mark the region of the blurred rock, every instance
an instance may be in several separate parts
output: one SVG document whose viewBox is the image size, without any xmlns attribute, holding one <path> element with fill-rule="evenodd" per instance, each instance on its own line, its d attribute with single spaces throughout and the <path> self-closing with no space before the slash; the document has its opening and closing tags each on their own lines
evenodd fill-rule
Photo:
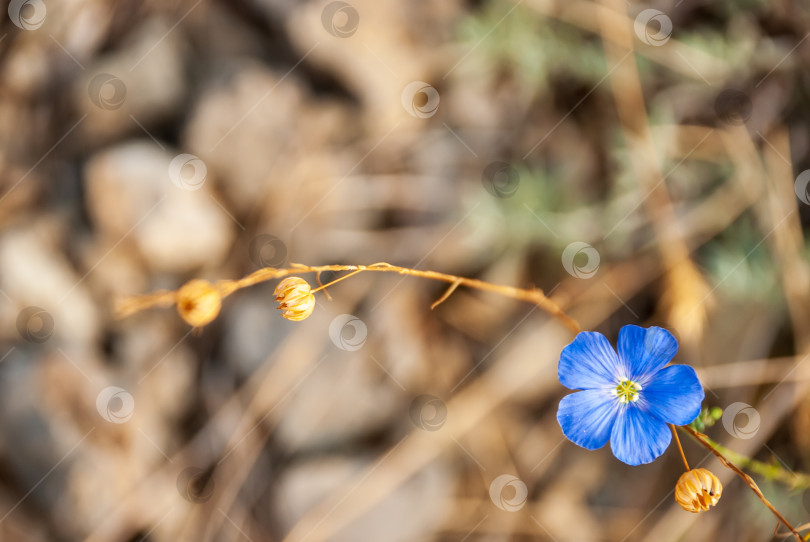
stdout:
<svg viewBox="0 0 810 542">
<path fill-rule="evenodd" d="M 224 350 L 229 353 L 228 362 L 240 375 L 249 375 L 270 357 L 274 349 L 285 336 L 286 327 L 279 325 L 280 317 L 273 303 L 273 287 L 256 286 L 249 295 L 236 294 L 234 300 L 226 306 L 224 317 Z"/>
<path fill-rule="evenodd" d="M 134 387 L 136 382 L 138 393 L 150 399 L 137 406 L 139 413 L 147 422 L 156 425 L 156 431 L 162 431 L 166 435 L 171 435 L 171 425 L 186 414 L 193 397 L 188 391 L 196 376 L 197 360 L 189 344 L 190 338 L 178 339 L 176 332 L 168 322 L 175 315 L 165 314 L 158 317 L 139 319 L 123 331 L 116 352 L 128 374 L 126 379 Z"/>
<path fill-rule="evenodd" d="M 18 312 L 29 306 L 41 307 L 53 318 L 53 335 L 49 340 L 56 339 L 60 342 L 74 345 L 79 349 L 92 347 L 98 337 L 98 309 L 86 289 L 81 276 L 75 272 L 70 264 L 57 250 L 47 229 L 29 223 L 22 227 L 5 232 L 0 238 L 0 287 L 5 295 L 0 294 L 2 299 L 4 327 L 10 328 L 15 339 L 21 340 L 16 331 Z M 4 303 L 10 299 L 13 304 Z"/>
<path fill-rule="evenodd" d="M 4 81 L 8 81 L 9 88 L 13 93 L 21 95 L 34 92 L 43 86 L 50 76 L 48 58 L 48 53 L 43 42 L 32 39 L 21 40 L 19 45 L 3 64 L 1 73 Z"/>
<path fill-rule="evenodd" d="M 148 276 L 137 251 L 123 249 L 110 251 L 109 241 L 93 239 L 80 248 L 80 260 L 85 269 L 93 269 L 93 277 L 88 286 L 92 288 L 95 296 L 111 299 L 116 297 L 136 295 L 149 290 L 152 286 Z M 110 303 L 104 307 L 106 315 L 112 315 L 115 303 Z"/>
<path fill-rule="evenodd" d="M 328 539 L 334 542 L 353 542 L 359 540 L 373 540 L 377 542 L 400 542 L 425 539 L 438 528 L 444 516 L 446 505 L 455 489 L 449 465 L 437 460 L 422 470 L 376 505 L 371 511 Z M 364 491 L 358 484 L 364 470 L 372 466 L 375 458 L 347 458 L 333 456 L 323 459 L 316 459 L 292 466 L 282 476 L 275 494 L 280 521 L 286 533 L 306 512 L 333 492 L 350 495 L 353 490 Z"/>
<path fill-rule="evenodd" d="M 0 150 L 0 202 L 0 229 L 5 229 L 20 216 L 25 214 L 35 200 L 40 191 L 41 187 L 40 178 L 35 172 L 26 177 L 26 169 L 5 163 L 5 158 Z M 6 135 L 0 129 L 0 147 L 10 155 L 16 154 L 15 150 L 6 145 Z M 10 120 L 13 126 L 13 119 L 5 118 L 2 104 L 0 104 L 0 125 Z M 9 132 L 14 132 L 14 129 L 9 128 Z M 24 182 L 27 178 L 29 182 Z"/>
<path fill-rule="evenodd" d="M 185 50 L 181 30 L 175 28 L 166 20 L 146 20 L 132 35 L 119 50 L 97 60 L 84 71 L 74 86 L 73 93 L 75 106 L 81 115 L 87 115 L 81 125 L 81 131 L 87 139 L 97 142 L 128 133 L 140 133 L 154 124 L 180 114 L 186 93 Z"/>
<path fill-rule="evenodd" d="M 330 2 L 313 2 L 300 4 L 299 9 L 292 11 L 285 22 L 292 41 L 300 52 L 312 51 L 308 61 L 336 77 L 363 105 L 360 120 L 376 140 L 400 122 L 407 127 L 424 126 L 424 119 L 411 117 L 402 106 L 402 94 L 408 84 L 415 80 L 437 85 L 448 66 L 439 67 L 441 56 L 427 39 L 423 21 L 418 23 L 410 15 L 412 10 L 393 0 L 378 1 L 360 0 L 341 10 L 325 10 Z M 440 12 L 430 10 L 432 22 Z M 450 18 L 450 9 L 440 15 Z M 348 18 L 353 11 L 357 18 Z"/>
<path fill-rule="evenodd" d="M 52 43 L 54 47 L 64 47 L 66 51 L 61 60 L 64 65 L 68 65 L 76 69 L 82 69 L 79 65 L 67 55 L 68 51 L 78 62 L 85 63 L 102 47 L 108 35 L 111 20 L 114 16 L 115 4 L 102 0 L 64 0 L 57 4 L 53 3 L 49 4 L 45 27 L 53 33 Z M 58 45 L 53 41 L 58 39 Z"/>
<path fill-rule="evenodd" d="M 210 172 L 196 185 L 187 185 L 191 189 L 184 190 L 172 182 L 169 169 L 175 156 L 148 141 L 137 141 L 120 145 L 94 156 L 87 165 L 85 171 L 89 212 L 99 228 L 102 235 L 112 246 L 128 238 L 133 241 L 150 269 L 183 273 L 207 265 L 215 265 L 222 260 L 229 250 L 234 238 L 234 224 L 209 188 Z M 187 163 L 176 171 L 177 175 L 202 174 L 204 169 L 200 162 Z M 185 169 L 195 166 L 200 168 L 189 173 Z"/>
<path fill-rule="evenodd" d="M 396 413 L 406 416 L 407 408 L 400 388 L 373 360 L 367 343 L 361 350 L 345 352 L 335 347 L 328 348 L 329 354 L 318 369 L 309 375 L 306 382 L 291 398 L 277 433 L 284 446 L 293 449 L 308 449 L 350 440 L 380 428 Z"/>
<path fill-rule="evenodd" d="M 228 65 L 226 73 L 219 74 L 226 82 L 212 84 L 203 94 L 193 111 L 185 133 L 188 148 L 203 159 L 227 181 L 222 187 L 239 210 L 248 211 L 267 195 L 270 187 L 286 186 L 292 181 L 285 176 L 277 161 L 285 162 L 285 154 L 295 153 L 301 129 L 303 90 L 293 76 L 278 75 L 260 64 L 248 60 Z"/>
</svg>

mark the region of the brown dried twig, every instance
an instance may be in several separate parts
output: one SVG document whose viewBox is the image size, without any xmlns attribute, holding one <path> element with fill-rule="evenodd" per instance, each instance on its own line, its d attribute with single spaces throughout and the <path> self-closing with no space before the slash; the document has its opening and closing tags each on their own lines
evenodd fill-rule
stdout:
<svg viewBox="0 0 810 542">
<path fill-rule="evenodd" d="M 428 270 L 417 270 L 381 262 L 369 265 L 340 265 L 310 266 L 292 263 L 289 268 L 263 268 L 240 279 L 218 281 L 215 285 L 211 284 L 204 294 L 218 296 L 220 300 L 240 289 L 263 282 L 295 274 L 349 271 L 352 272 L 312 291 L 323 290 L 334 283 L 364 271 L 389 272 L 441 281 L 451 283 L 450 287 L 440 299 L 430 307 L 434 308 L 448 298 L 459 285 L 479 290 L 491 292 L 515 299 L 532 303 L 558 319 L 575 333 L 581 332 L 581 328 L 578 322 L 563 311 L 557 303 L 545 295 L 542 290 L 536 288 L 525 289 L 491 283 L 479 280 Z M 195 299 L 182 299 L 183 288 L 176 291 L 159 291 L 151 294 L 126 298 L 117 302 L 116 309 L 117 317 L 122 318 L 153 307 L 166 307 L 177 305 L 180 312 L 192 310 L 186 304 L 194 305 Z M 211 318 L 215 317 L 218 312 L 218 305 Z"/>
</svg>

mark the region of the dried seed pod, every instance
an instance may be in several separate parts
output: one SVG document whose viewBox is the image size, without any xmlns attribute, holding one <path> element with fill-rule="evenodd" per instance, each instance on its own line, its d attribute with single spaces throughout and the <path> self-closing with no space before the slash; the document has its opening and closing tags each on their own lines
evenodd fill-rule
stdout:
<svg viewBox="0 0 810 542">
<path fill-rule="evenodd" d="M 299 277 L 288 277 L 281 281 L 277 286 L 274 292 L 275 299 L 279 304 L 278 309 L 282 311 L 282 316 L 286 319 L 294 321 L 300 321 L 306 319 L 313 312 L 315 304 L 315 298 L 311 291 L 310 285 L 303 279 Z"/>
<path fill-rule="evenodd" d="M 176 293 L 176 307 L 179 314 L 187 323 L 194 327 L 201 327 L 213 321 L 217 316 L 221 307 L 221 295 L 217 287 L 205 280 L 195 279 L 185 283 Z"/>
<path fill-rule="evenodd" d="M 675 500 L 684 510 L 695 513 L 707 510 L 718 502 L 722 493 L 722 484 L 716 476 L 705 468 L 697 468 L 686 472 L 680 476 L 675 489 Z"/>
</svg>

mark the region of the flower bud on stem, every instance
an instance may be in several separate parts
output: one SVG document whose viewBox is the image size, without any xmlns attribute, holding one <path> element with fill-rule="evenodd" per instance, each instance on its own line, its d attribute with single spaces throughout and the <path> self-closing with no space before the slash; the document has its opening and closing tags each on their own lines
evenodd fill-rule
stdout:
<svg viewBox="0 0 810 542">
<path fill-rule="evenodd" d="M 706 435 L 697 431 L 689 426 L 681 426 L 681 428 L 690 434 L 699 443 L 715 455 L 723 465 L 731 470 L 740 477 L 775 516 L 777 517 L 778 521 L 775 533 L 778 529 L 780 524 L 784 524 L 795 538 L 799 542 L 803 542 L 801 535 L 782 514 L 778 512 L 763 494 L 752 478 L 729 460 L 717 449 Z"/>
<path fill-rule="evenodd" d="M 402 267 L 382 262 L 369 265 L 343 265 L 309 266 L 294 263 L 288 268 L 263 268 L 240 279 L 220 281 L 215 285 L 207 284 L 210 288 L 205 294 L 211 296 L 205 299 L 208 303 L 213 301 L 212 291 L 216 290 L 220 301 L 237 290 L 256 284 L 294 274 L 350 271 L 350 273 L 312 291 L 314 293 L 358 273 L 368 271 L 389 272 L 447 282 L 451 285 L 447 292 L 430 307 L 434 308 L 448 298 L 458 286 L 462 286 L 495 293 L 515 299 L 533 303 L 563 323 L 575 334 L 582 330 L 578 322 L 565 313 L 559 305 L 538 289 L 525 289 L 489 283 L 484 281 L 427 270 L 420 270 Z M 186 288 L 186 294 L 192 292 L 191 285 L 198 281 L 191 281 L 177 291 L 159 291 L 148 295 L 125 298 L 117 303 L 116 310 L 118 317 L 122 318 L 155 306 L 169 306 L 195 299 L 188 296 L 178 297 Z M 204 325 L 211 321 L 216 314 L 209 319 L 190 316 L 190 320 L 183 315 L 189 311 L 185 309 L 180 313 L 188 323 L 195 326 Z"/>
</svg>

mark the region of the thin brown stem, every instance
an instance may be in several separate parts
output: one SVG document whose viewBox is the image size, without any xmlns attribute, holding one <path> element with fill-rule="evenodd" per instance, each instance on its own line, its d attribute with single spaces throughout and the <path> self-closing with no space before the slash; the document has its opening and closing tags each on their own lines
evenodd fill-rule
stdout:
<svg viewBox="0 0 810 542">
<path fill-rule="evenodd" d="M 776 530 L 773 535 L 778 538 L 786 538 L 794 535 L 789 532 L 785 533 L 778 533 L 778 528 L 782 525 L 778 521 Z M 810 529 L 810 523 L 806 523 L 797 527 L 796 526 L 796 530 L 800 532 Z M 807 540 L 810 539 L 810 532 L 804 536 L 803 540 Z"/>
<path fill-rule="evenodd" d="M 789 521 L 780 513 L 774 507 L 763 494 L 753 479 L 729 460 L 718 450 L 714 447 L 706 435 L 693 429 L 688 426 L 681 426 L 681 428 L 690 434 L 702 445 L 715 455 L 723 465 L 733 471 L 740 477 L 766 506 L 777 517 L 778 521 L 786 526 L 797 541 L 802 542 L 803 540 L 797 529 L 791 525 Z"/>
<path fill-rule="evenodd" d="M 460 281 L 454 281 L 451 285 L 438 300 L 431 304 L 430 309 L 433 310 L 447 299 L 448 299 L 451 294 L 455 291 L 460 284 Z"/>
<path fill-rule="evenodd" d="M 687 472 L 691 470 L 688 463 L 686 458 L 680 441 L 674 425 L 669 424 L 679 451 Z"/>
<path fill-rule="evenodd" d="M 321 273 L 323 272 L 317 272 L 316 275 L 316 280 L 320 288 L 324 286 L 321 280 Z M 322 291 L 326 297 L 329 301 L 332 301 L 332 297 L 327 290 Z"/>
<path fill-rule="evenodd" d="M 322 284 L 317 288 L 310 291 L 313 293 L 323 290 L 332 285 L 348 278 L 363 271 L 361 270 L 357 270 L 352 272 L 338 278 L 324 285 Z"/>
<path fill-rule="evenodd" d="M 559 305 L 548 297 L 539 289 L 525 289 L 490 283 L 484 281 L 428 270 L 418 270 L 393 265 L 383 262 L 370 265 L 340 265 L 310 266 L 292 263 L 289 268 L 262 268 L 240 279 L 219 281 L 216 286 L 222 298 L 240 289 L 270 280 L 296 274 L 311 273 L 319 273 L 327 271 L 353 271 L 351 273 L 334 281 L 330 284 L 364 271 L 389 272 L 451 283 L 451 287 L 445 295 L 444 299 L 459 285 L 483 291 L 491 292 L 518 300 L 533 303 L 562 322 L 576 334 L 582 330 L 577 321 L 565 313 Z M 154 306 L 171 306 L 174 302 L 174 292 L 166 291 L 122 300 L 118 305 L 118 317 L 124 317 Z"/>
</svg>

